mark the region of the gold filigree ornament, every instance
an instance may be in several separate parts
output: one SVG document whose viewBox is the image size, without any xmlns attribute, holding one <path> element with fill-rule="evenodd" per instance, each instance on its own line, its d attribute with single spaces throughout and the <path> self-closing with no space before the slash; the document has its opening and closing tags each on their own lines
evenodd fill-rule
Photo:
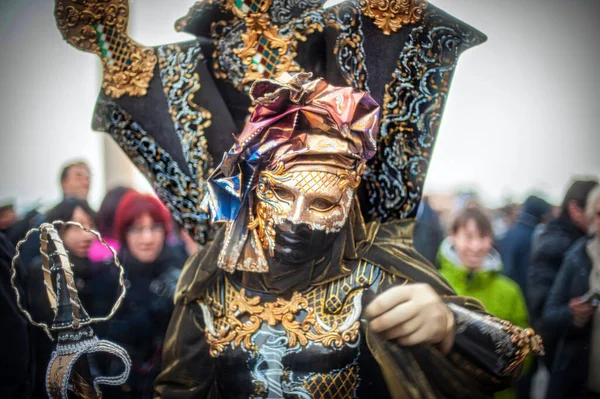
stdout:
<svg viewBox="0 0 600 399">
<path fill-rule="evenodd" d="M 291 179 L 291 175 L 285 173 L 284 163 L 280 163 L 276 169 L 271 172 L 265 171 L 261 172 L 256 190 L 257 202 L 255 212 L 250 211 L 250 221 L 248 225 L 249 230 L 256 230 L 258 237 L 263 249 L 267 251 L 272 258 L 274 256 L 275 240 L 276 232 L 274 227 L 275 223 L 275 217 L 283 212 L 274 200 L 274 194 L 270 187 L 276 182 L 287 181 Z"/>
<path fill-rule="evenodd" d="M 376 26 L 383 31 L 384 35 L 389 35 L 393 32 L 397 32 L 402 26 L 419 22 L 421 20 L 423 12 L 427 6 L 426 0 L 360 0 L 361 11 L 368 17 L 373 19 Z"/>
<path fill-rule="evenodd" d="M 240 18 L 244 18 L 251 13 L 255 13 L 266 14 L 271 6 L 273 0 L 226 0 L 225 9 L 233 13 L 236 17 Z"/>
<path fill-rule="evenodd" d="M 268 14 L 262 13 L 249 13 L 245 18 L 246 28 L 246 32 L 241 35 L 244 46 L 233 51 L 248 68 L 242 81 L 243 86 L 259 79 L 273 78 L 284 72 L 293 72 L 300 71 L 299 65 L 293 61 L 296 56 L 295 46 L 291 45 L 293 39 L 293 35 L 281 36 L 277 27 L 271 24 Z"/>
<path fill-rule="evenodd" d="M 55 10 L 56 23 L 64 39 L 79 50 L 96 54 L 100 57 L 103 65 L 103 79 L 102 86 L 106 94 L 114 98 L 118 98 L 126 94 L 130 96 L 145 96 L 154 73 L 154 69 L 157 59 L 154 49 L 138 44 L 127 35 L 127 28 L 129 9 L 127 0 L 57 0 Z"/>
<path fill-rule="evenodd" d="M 266 323 L 271 326 L 281 325 L 288 335 L 288 347 L 293 347 L 297 345 L 306 346 L 310 342 L 316 342 L 328 347 L 340 348 L 346 343 L 352 343 L 357 340 L 360 321 L 356 320 L 349 324 L 347 320 L 340 326 L 337 321 L 330 326 L 325 325 L 319 317 L 313 306 L 303 294 L 295 292 L 289 301 L 279 297 L 275 302 L 268 302 L 261 304 L 261 296 L 247 297 L 244 289 L 237 291 L 228 283 L 227 289 L 236 291 L 232 301 L 228 303 L 223 320 L 208 321 L 205 332 L 210 348 L 209 352 L 212 357 L 217 357 L 228 346 L 232 344 L 234 348 L 242 345 L 246 350 L 255 351 L 259 349 L 252 343 L 252 337 L 261 327 L 262 323 Z"/>
</svg>

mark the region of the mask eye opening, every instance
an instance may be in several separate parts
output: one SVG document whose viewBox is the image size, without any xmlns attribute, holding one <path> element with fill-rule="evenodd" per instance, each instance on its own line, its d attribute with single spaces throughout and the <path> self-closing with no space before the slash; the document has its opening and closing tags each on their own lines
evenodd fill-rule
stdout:
<svg viewBox="0 0 600 399">
<path fill-rule="evenodd" d="M 324 198 L 317 198 L 312 201 L 310 205 L 311 209 L 313 209 L 321 212 L 325 212 L 329 211 L 338 205 Z"/>
<path fill-rule="evenodd" d="M 282 201 L 287 202 L 293 202 L 295 199 L 295 195 L 289 190 L 280 186 L 274 186 L 270 188 L 276 198 Z"/>
</svg>

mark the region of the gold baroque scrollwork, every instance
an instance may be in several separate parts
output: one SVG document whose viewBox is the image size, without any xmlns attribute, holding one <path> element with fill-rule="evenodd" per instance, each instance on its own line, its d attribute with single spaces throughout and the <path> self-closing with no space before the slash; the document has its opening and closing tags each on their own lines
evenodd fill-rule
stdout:
<svg viewBox="0 0 600 399">
<path fill-rule="evenodd" d="M 259 181 L 256 191 L 256 195 L 258 199 L 256 206 L 255 213 L 250 212 L 250 221 L 248 225 L 249 230 L 256 230 L 260 242 L 264 250 L 267 250 L 270 256 L 274 256 L 275 240 L 276 233 L 275 230 L 275 215 L 281 214 L 281 208 L 273 201 L 274 197 L 274 193 L 270 188 L 275 181 L 286 181 L 290 179 L 290 176 L 284 173 L 285 169 L 282 163 L 273 172 L 264 171 L 260 174 Z"/>
<path fill-rule="evenodd" d="M 107 1 L 93 0 L 84 1 L 66 0 L 56 1 L 55 15 L 56 23 L 64 39 L 79 50 L 93 53 L 101 57 L 103 68 L 103 79 L 102 86 L 106 94 L 114 98 L 118 98 L 125 94 L 132 96 L 145 96 L 153 75 L 157 58 L 154 49 L 140 45 L 127 36 L 127 27 L 129 12 L 127 0 L 111 0 Z"/>
<path fill-rule="evenodd" d="M 310 341 L 320 343 L 325 346 L 339 348 L 346 343 L 356 342 L 358 335 L 360 322 L 356 321 L 344 331 L 340 331 L 337 321 L 330 326 L 325 326 L 319 322 L 317 313 L 308 298 L 299 292 L 295 292 L 289 300 L 279 298 L 274 302 L 269 302 L 262 304 L 259 296 L 248 298 L 244 289 L 237 291 L 228 283 L 226 289 L 235 291 L 233 298 L 226 306 L 225 316 L 220 320 L 215 320 L 218 327 L 216 336 L 210 333 L 208 327 L 205 332 L 210 348 L 210 356 L 217 357 L 228 346 L 232 344 L 235 348 L 242 345 L 245 349 L 254 351 L 258 349 L 252 344 L 252 337 L 261 327 L 262 323 L 266 323 L 271 326 L 281 325 L 288 335 L 289 339 L 288 346 L 293 347 L 297 345 L 306 346 Z M 299 316 L 302 311 L 304 318 L 300 320 Z"/>
<path fill-rule="evenodd" d="M 268 14 L 250 13 L 245 19 L 247 31 L 241 35 L 244 45 L 242 48 L 233 50 L 234 52 L 248 68 L 248 69 L 241 84 L 247 84 L 259 79 L 273 77 L 284 72 L 291 72 L 300 71 L 300 67 L 292 61 L 296 57 L 296 53 L 290 45 L 291 35 L 284 37 L 279 34 L 279 29 L 275 26 L 271 25 Z M 260 42 L 264 37 L 264 42 L 262 44 L 268 53 L 259 54 L 267 59 L 267 63 L 262 66 L 260 62 L 255 63 L 255 57 L 258 53 Z M 263 67 L 263 71 L 259 70 Z"/>
<path fill-rule="evenodd" d="M 302 23 L 295 21 L 290 24 L 279 26 L 272 23 L 268 13 L 271 1 L 256 1 L 260 10 L 264 10 L 263 14 L 256 12 L 245 12 L 241 15 L 237 6 L 230 5 L 232 12 L 235 16 L 233 22 L 221 21 L 213 22 L 211 26 L 211 34 L 215 48 L 212 56 L 214 76 L 219 79 L 231 79 L 233 84 L 238 90 L 247 92 L 255 80 L 265 78 L 277 78 L 282 72 L 303 72 L 302 68 L 295 60 L 297 53 L 298 42 L 305 42 L 308 35 L 318 32 L 322 32 L 325 27 L 323 23 L 312 20 L 310 16 L 302 17 Z M 241 47 L 237 48 L 237 42 L 231 45 L 231 50 L 225 50 L 222 46 L 222 40 L 230 35 L 234 35 L 232 30 L 239 22 L 240 17 L 244 19 L 245 25 L 245 32 L 240 35 L 241 41 Z M 236 74 L 227 69 L 227 61 L 236 63 L 240 62 L 245 68 L 242 76 L 238 79 Z M 290 33 L 282 36 L 280 31 L 286 31 Z M 262 53 L 258 50 L 262 44 Z M 234 61 L 233 56 L 240 59 Z M 252 113 L 252 106 L 248 112 Z M 267 62 L 261 65 L 261 61 Z"/>
<path fill-rule="evenodd" d="M 389 35 L 393 32 L 397 32 L 403 25 L 418 23 L 421 19 L 423 12 L 427 6 L 426 0 L 361 0 L 360 3 L 363 13 L 368 17 L 373 19 L 376 26 L 382 30 L 385 35 Z"/>
</svg>

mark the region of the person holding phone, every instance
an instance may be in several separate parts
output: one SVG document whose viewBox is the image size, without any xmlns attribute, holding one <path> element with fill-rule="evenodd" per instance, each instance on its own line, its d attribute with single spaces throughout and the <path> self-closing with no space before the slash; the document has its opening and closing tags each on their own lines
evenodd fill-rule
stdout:
<svg viewBox="0 0 600 399">
<path fill-rule="evenodd" d="M 586 213 L 590 228 L 590 235 L 577 241 L 567 254 L 552 288 L 545 307 L 542 321 L 545 329 L 555 331 L 561 338 L 551 373 L 551 379 L 547 399 L 556 398 L 573 397 L 594 399 L 600 397 L 600 310 L 599 306 L 600 290 L 600 186 L 596 186 L 588 195 Z"/>
</svg>

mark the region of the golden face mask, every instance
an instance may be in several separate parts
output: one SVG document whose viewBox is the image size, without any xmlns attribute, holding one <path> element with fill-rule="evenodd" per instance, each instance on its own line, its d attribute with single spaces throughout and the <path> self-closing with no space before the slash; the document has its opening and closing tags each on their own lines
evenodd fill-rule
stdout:
<svg viewBox="0 0 600 399">
<path fill-rule="evenodd" d="M 304 167 L 293 167 L 287 172 L 281 164 L 276 171 L 271 172 L 265 171 L 261 173 L 256 191 L 256 206 L 249 225 L 250 230 L 256 229 L 263 248 L 272 256 L 275 248 L 276 227 L 288 222 L 292 225 L 306 225 L 312 231 L 316 230 L 329 234 L 340 232 L 346 222 L 352 203 L 354 193 L 360 182 L 360 178 L 357 173 L 343 169 L 317 165 L 312 168 Z"/>
<path fill-rule="evenodd" d="M 251 94 L 255 110 L 233 146 L 207 182 L 209 194 L 207 201 L 213 222 L 225 222 L 224 238 L 218 261 L 218 267 L 228 272 L 239 271 L 267 274 L 272 266 L 281 271 L 315 264 L 325 257 L 330 256 L 335 242 L 344 231 L 352 213 L 354 190 L 358 185 L 366 163 L 376 153 L 379 107 L 368 94 L 349 87 L 338 87 L 330 85 L 322 79 L 310 80 L 311 75 L 299 73 L 277 80 L 264 80 L 253 83 Z"/>
</svg>

